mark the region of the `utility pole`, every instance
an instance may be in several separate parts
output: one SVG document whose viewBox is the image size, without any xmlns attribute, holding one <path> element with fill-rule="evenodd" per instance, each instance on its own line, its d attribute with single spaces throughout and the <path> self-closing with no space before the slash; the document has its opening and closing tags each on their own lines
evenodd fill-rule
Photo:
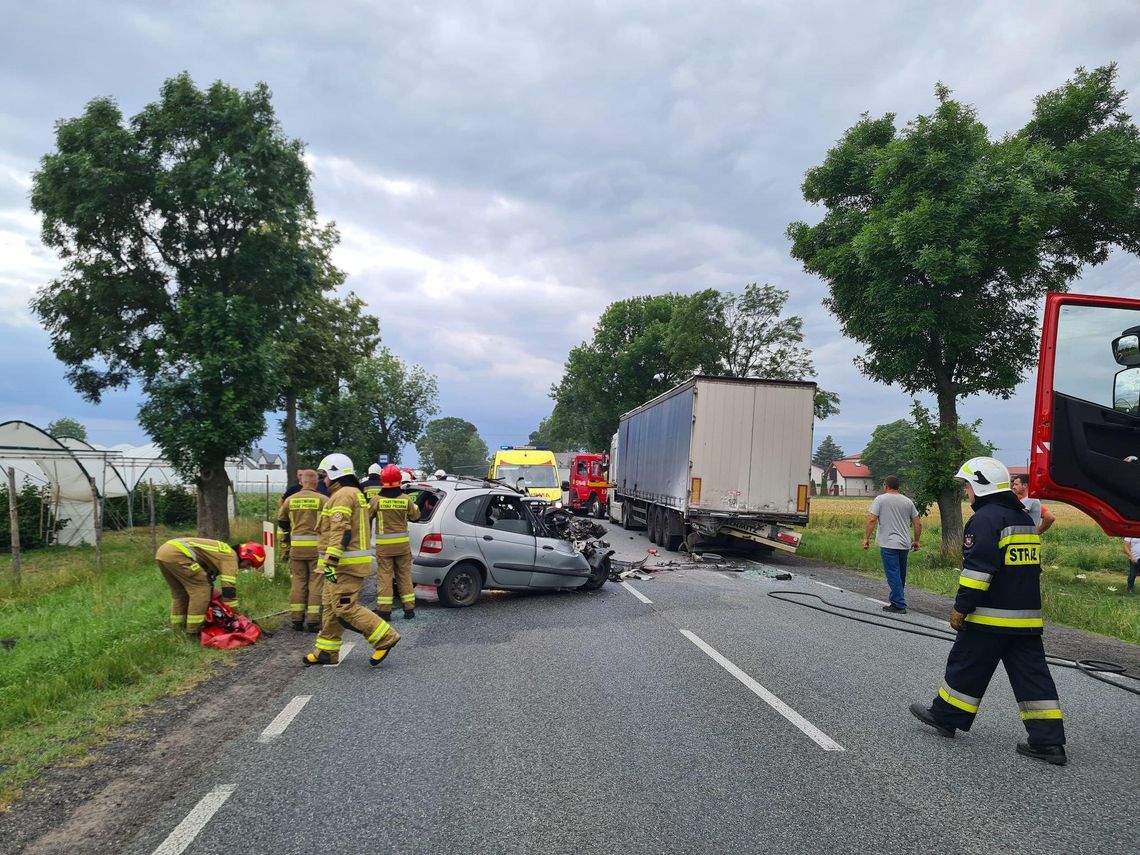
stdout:
<svg viewBox="0 0 1140 855">
<path fill-rule="evenodd" d="M 18 500 L 14 467 L 9 467 L 7 471 L 9 494 L 8 493 L 11 532 L 12 572 L 14 587 L 19 588 L 21 581 L 20 546 L 18 512 L 17 505 Z"/>
</svg>

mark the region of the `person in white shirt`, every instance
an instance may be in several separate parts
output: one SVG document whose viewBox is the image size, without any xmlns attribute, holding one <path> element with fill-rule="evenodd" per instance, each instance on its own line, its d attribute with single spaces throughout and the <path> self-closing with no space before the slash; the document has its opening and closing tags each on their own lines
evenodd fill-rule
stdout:
<svg viewBox="0 0 1140 855">
<path fill-rule="evenodd" d="M 1135 581 L 1138 574 L 1140 574 L 1140 538 L 1124 538 L 1123 543 L 1124 553 L 1128 556 L 1129 564 L 1127 583 L 1127 593 L 1133 593 Z"/>
<path fill-rule="evenodd" d="M 1055 516 L 1037 499 L 1028 497 L 1028 476 L 1024 474 L 1015 474 L 1011 480 L 1013 492 L 1030 514 L 1037 528 L 1037 535 L 1042 534 L 1050 528 L 1055 521 Z"/>
</svg>

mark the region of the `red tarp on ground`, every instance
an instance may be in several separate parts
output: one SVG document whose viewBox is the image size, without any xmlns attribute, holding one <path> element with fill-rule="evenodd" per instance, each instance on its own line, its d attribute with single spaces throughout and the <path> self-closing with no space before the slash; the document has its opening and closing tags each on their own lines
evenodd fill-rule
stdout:
<svg viewBox="0 0 1140 855">
<path fill-rule="evenodd" d="M 200 638 L 202 646 L 219 649 L 231 649 L 256 643 L 261 634 L 261 628 L 247 617 L 237 614 L 224 603 L 219 592 L 214 589 Z"/>
</svg>

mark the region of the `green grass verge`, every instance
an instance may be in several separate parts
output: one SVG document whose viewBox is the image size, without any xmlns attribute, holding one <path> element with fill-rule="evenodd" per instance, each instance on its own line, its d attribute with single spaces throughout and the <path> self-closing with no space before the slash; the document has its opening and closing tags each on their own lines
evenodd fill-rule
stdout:
<svg viewBox="0 0 1140 855">
<path fill-rule="evenodd" d="M 133 541 L 126 532 L 110 533 L 105 538 L 103 570 L 97 569 L 93 547 L 47 549 L 23 555 L 23 583 L 17 591 L 10 583 L 10 557 L 0 559 L 0 721 L 0 809 L 9 804 L 20 789 L 46 766 L 62 762 L 81 763 L 91 748 L 136 714 L 141 706 L 164 696 L 187 689 L 241 653 L 209 650 L 190 643 L 168 628 L 170 593 L 154 562 L 148 531 L 135 530 Z M 257 573 L 242 573 L 238 583 L 243 612 L 258 617 L 288 608 L 289 574 L 279 572 L 273 581 Z M 259 539 L 260 523 L 238 523 L 234 539 Z M 159 541 L 184 532 L 160 532 Z"/>
<path fill-rule="evenodd" d="M 1047 620 L 1140 644 L 1140 594 L 1125 594 L 1127 563 L 1117 539 L 1108 538 L 1098 528 L 1057 526 L 1044 534 L 1042 552 L 1043 570 L 1042 585 L 1043 607 Z M 869 577 L 883 578 L 879 553 L 873 542 L 869 551 L 861 548 L 865 517 L 814 513 L 798 551 L 800 555 L 849 567 Z M 908 564 L 907 586 L 952 596 L 956 593 L 959 564 L 948 564 L 941 560 L 938 549 L 941 537 L 939 526 L 924 522 L 921 551 L 911 554 Z"/>
</svg>

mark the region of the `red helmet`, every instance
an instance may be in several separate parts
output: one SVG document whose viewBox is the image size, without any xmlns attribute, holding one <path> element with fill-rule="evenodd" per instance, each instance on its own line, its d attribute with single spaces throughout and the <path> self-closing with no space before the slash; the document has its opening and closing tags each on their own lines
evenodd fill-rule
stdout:
<svg viewBox="0 0 1140 855">
<path fill-rule="evenodd" d="M 381 487 L 393 487 L 397 488 L 401 486 L 402 472 L 395 464 L 387 464 L 381 472 Z"/>
<path fill-rule="evenodd" d="M 266 553 L 262 544 L 254 542 L 247 542 L 239 545 L 237 552 L 240 561 L 249 561 L 255 569 L 261 568 L 265 562 L 266 558 Z"/>
</svg>

